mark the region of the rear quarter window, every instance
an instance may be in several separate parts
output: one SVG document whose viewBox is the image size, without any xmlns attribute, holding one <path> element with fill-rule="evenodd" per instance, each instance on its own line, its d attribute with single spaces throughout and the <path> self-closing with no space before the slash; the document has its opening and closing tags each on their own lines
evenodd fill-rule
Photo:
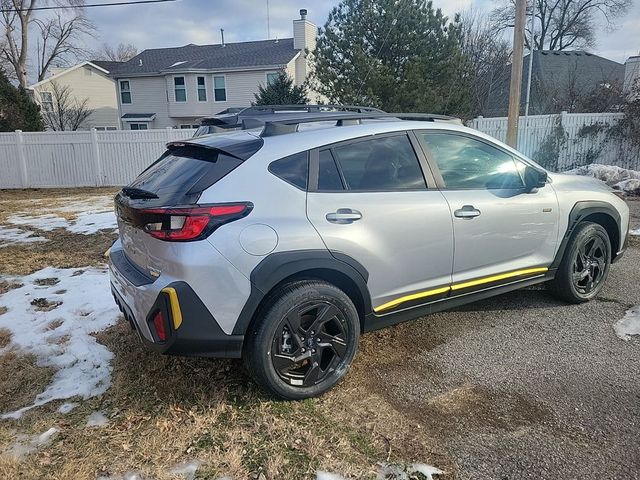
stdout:
<svg viewBox="0 0 640 480">
<path fill-rule="evenodd" d="M 279 178 L 303 190 L 307 190 L 308 180 L 308 152 L 302 152 L 277 160 L 271 163 L 268 168 L 270 172 Z"/>
</svg>

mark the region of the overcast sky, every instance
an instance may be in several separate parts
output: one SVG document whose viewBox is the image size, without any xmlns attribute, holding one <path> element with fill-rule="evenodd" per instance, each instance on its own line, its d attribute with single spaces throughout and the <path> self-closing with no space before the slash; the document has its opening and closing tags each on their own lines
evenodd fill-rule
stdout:
<svg viewBox="0 0 640 480">
<path fill-rule="evenodd" d="M 86 9 L 98 28 L 97 37 L 92 43 L 96 45 L 106 42 L 114 45 L 121 42 L 134 44 L 140 49 L 185 45 L 189 43 L 204 44 L 220 42 L 220 28 L 224 28 L 226 42 L 267 39 L 267 0 L 177 0 L 173 2 L 142 5 L 119 6 Z M 640 0 L 635 1 L 627 16 L 619 21 L 619 28 L 611 32 L 601 30 L 597 36 L 597 46 L 593 52 L 622 63 L 629 55 L 637 55 L 640 51 Z M 292 0 L 269 0 L 269 13 L 271 38 L 292 37 L 292 20 L 299 17 L 298 10 L 306 7 L 309 13 L 308 18 L 319 26 L 323 25 L 330 10 L 339 1 L 321 0 L 296 1 Z M 495 3 L 490 0 L 434 0 L 434 5 L 450 15 L 472 5 L 479 10 L 489 11 Z"/>
</svg>

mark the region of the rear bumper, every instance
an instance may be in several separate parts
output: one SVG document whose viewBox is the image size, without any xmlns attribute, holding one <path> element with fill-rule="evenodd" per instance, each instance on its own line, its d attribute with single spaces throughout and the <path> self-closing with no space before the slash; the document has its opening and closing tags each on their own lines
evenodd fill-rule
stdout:
<svg viewBox="0 0 640 480">
<path fill-rule="evenodd" d="M 128 262 L 122 250 L 117 248 L 112 250 L 109 263 L 111 279 L 111 290 L 115 301 L 124 315 L 146 346 L 160 353 L 172 355 L 226 358 L 241 358 L 244 335 L 226 335 L 213 316 L 194 291 L 186 282 L 178 281 L 167 283 L 147 277 Z M 167 337 L 165 341 L 158 340 L 152 320 L 157 311 L 162 311 L 164 317 L 167 321 Z M 173 299 L 165 292 L 172 288 L 176 293 Z M 174 322 L 174 315 L 178 311 L 182 322 Z"/>
</svg>

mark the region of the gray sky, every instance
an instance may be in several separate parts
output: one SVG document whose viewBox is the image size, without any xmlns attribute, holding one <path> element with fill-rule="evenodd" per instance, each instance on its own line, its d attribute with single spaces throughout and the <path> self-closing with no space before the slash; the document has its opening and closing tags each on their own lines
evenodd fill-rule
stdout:
<svg viewBox="0 0 640 480">
<path fill-rule="evenodd" d="M 98 27 L 97 38 L 92 42 L 97 45 L 103 42 L 114 44 L 121 42 L 134 44 L 140 49 L 185 45 L 189 43 L 203 44 L 220 42 L 220 28 L 225 28 L 225 41 L 231 42 L 263 39 L 267 38 L 267 0 L 178 0 L 163 4 L 135 5 L 88 9 L 89 16 Z M 619 28 L 611 32 L 601 30 L 597 36 L 597 47 L 593 52 L 622 63 L 629 55 L 637 55 L 640 51 L 640 0 L 635 0 L 635 4 L 624 18 L 619 21 Z M 321 27 L 325 22 L 329 11 L 339 1 L 331 0 L 269 0 L 271 38 L 292 37 L 292 20 L 298 17 L 299 8 L 308 8 L 309 19 Z M 472 5 L 481 11 L 489 11 L 495 3 L 490 0 L 434 0 L 434 5 L 450 15 Z"/>
</svg>

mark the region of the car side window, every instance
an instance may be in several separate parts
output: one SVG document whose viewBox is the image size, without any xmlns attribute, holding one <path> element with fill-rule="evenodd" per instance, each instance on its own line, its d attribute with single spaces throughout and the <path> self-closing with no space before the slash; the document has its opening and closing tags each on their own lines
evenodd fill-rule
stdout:
<svg viewBox="0 0 640 480">
<path fill-rule="evenodd" d="M 319 152 L 318 190 L 323 191 L 339 191 L 344 190 L 344 186 L 332 154 L 330 150 L 323 150 Z"/>
<path fill-rule="evenodd" d="M 395 135 L 340 145 L 332 148 L 333 155 L 341 170 L 345 181 L 347 189 L 365 191 L 386 191 L 420 189 L 426 189 L 426 183 L 416 155 L 407 135 Z"/>
<path fill-rule="evenodd" d="M 462 135 L 443 133 L 424 133 L 422 136 L 426 145 L 436 162 L 443 179 L 446 188 L 457 189 L 520 189 L 524 187 L 522 171 L 524 164 L 518 162 L 509 154 L 484 142 Z"/>
<path fill-rule="evenodd" d="M 269 171 L 283 180 L 301 189 L 306 191 L 308 179 L 308 152 L 304 151 L 272 162 L 269 166 Z"/>
</svg>

